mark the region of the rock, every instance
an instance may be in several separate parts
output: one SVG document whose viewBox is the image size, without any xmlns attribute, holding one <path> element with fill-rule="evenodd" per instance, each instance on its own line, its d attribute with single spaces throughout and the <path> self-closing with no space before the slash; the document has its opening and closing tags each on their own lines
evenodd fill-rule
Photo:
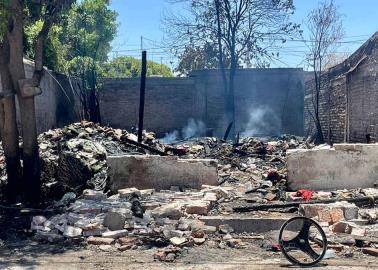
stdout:
<svg viewBox="0 0 378 270">
<path fill-rule="evenodd" d="M 111 245 L 100 245 L 99 248 L 100 250 L 105 251 L 109 251 L 113 248 L 112 247 Z"/>
<path fill-rule="evenodd" d="M 111 238 L 97 237 L 91 236 L 87 238 L 87 240 L 88 244 L 97 245 L 110 245 L 114 243 L 115 241 L 115 239 Z"/>
<path fill-rule="evenodd" d="M 106 238 L 110 238 L 117 239 L 122 237 L 127 236 L 128 232 L 128 231 L 123 229 L 123 230 L 112 231 L 104 232 L 102 235 L 102 237 Z"/>
<path fill-rule="evenodd" d="M 233 238 L 230 234 L 227 234 L 223 236 L 223 240 L 229 240 Z"/>
<path fill-rule="evenodd" d="M 41 226 L 48 220 L 43 216 L 34 216 L 32 219 L 32 226 Z"/>
<path fill-rule="evenodd" d="M 83 191 L 83 198 L 89 200 L 102 200 L 106 199 L 106 196 L 103 192 L 87 189 Z"/>
<path fill-rule="evenodd" d="M 135 245 L 129 244 L 125 244 L 127 245 L 122 245 L 118 247 L 119 252 L 120 251 L 124 251 L 132 249 L 132 247 Z"/>
<path fill-rule="evenodd" d="M 177 203 L 168 203 L 170 204 L 163 205 L 152 210 L 152 215 L 153 217 L 164 218 L 169 218 L 178 220 L 183 214 L 181 210 L 181 205 Z"/>
<path fill-rule="evenodd" d="M 335 223 L 332 227 L 332 231 L 335 233 L 345 233 L 350 234 L 352 232 L 352 228 L 350 224 L 346 222 L 337 222 L 339 223 Z"/>
<path fill-rule="evenodd" d="M 219 232 L 224 234 L 228 234 L 234 232 L 234 229 L 228 224 L 221 224 L 223 225 L 219 225 Z"/>
<path fill-rule="evenodd" d="M 103 225 L 113 231 L 120 230 L 124 229 L 126 219 L 131 219 L 132 215 L 132 214 L 131 210 L 123 208 L 122 209 L 116 208 L 109 210 L 106 215 L 104 220 Z"/>
<path fill-rule="evenodd" d="M 366 228 L 355 226 L 352 227 L 351 235 L 358 236 L 365 236 L 366 234 Z"/>
<path fill-rule="evenodd" d="M 82 229 L 80 228 L 75 227 L 71 226 L 66 226 L 64 230 L 63 235 L 70 238 L 73 238 L 81 236 L 82 232 Z"/>
<path fill-rule="evenodd" d="M 131 246 L 137 244 L 137 242 L 140 240 L 136 237 L 123 237 L 118 239 L 118 243 L 122 246 L 129 245 Z"/>
<path fill-rule="evenodd" d="M 172 244 L 176 246 L 180 246 L 187 242 L 187 239 L 183 237 L 173 237 L 169 239 L 171 243 Z"/>
<path fill-rule="evenodd" d="M 227 245 L 232 248 L 238 248 L 240 247 L 242 243 L 241 239 L 230 239 L 226 241 Z"/>
<path fill-rule="evenodd" d="M 326 259 L 335 258 L 336 256 L 335 250 L 329 249 L 328 249 L 325 254 L 323 258 L 324 259 Z"/>
<path fill-rule="evenodd" d="M 58 243 L 64 240 L 64 237 L 61 235 L 53 232 L 49 232 L 37 231 L 34 237 L 38 241 L 47 241 L 51 243 Z"/>
<path fill-rule="evenodd" d="M 206 239 L 204 238 L 193 238 L 194 243 L 197 245 L 203 245 L 201 244 L 205 243 Z"/>
<path fill-rule="evenodd" d="M 365 255 L 366 254 L 373 256 L 378 257 L 378 249 L 376 248 L 363 248 L 362 251 Z"/>
</svg>

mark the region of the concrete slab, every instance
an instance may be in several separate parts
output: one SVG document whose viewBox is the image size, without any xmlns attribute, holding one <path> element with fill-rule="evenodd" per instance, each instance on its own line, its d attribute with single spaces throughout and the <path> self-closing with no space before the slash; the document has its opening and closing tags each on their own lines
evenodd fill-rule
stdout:
<svg viewBox="0 0 378 270">
<path fill-rule="evenodd" d="M 326 149 L 302 150 L 289 150 L 287 158 L 288 176 L 288 184 L 290 189 L 295 190 L 301 189 L 324 190 L 328 190 L 362 188 L 366 188 L 373 187 L 378 178 L 378 144 L 335 144 L 334 148 Z"/>
<path fill-rule="evenodd" d="M 123 155 L 121 156 L 109 156 L 107 162 L 109 169 L 108 174 L 110 178 L 110 187 L 112 191 L 116 192 L 120 189 L 134 187 L 141 189 L 153 188 L 157 190 L 168 189 L 172 186 L 177 186 L 183 188 L 189 188 L 200 189 L 202 185 L 218 185 L 217 160 L 207 159 L 179 159 L 176 157 L 168 157 L 149 155 Z"/>
<path fill-rule="evenodd" d="M 201 221 L 205 222 L 206 225 L 210 226 L 214 226 L 218 228 L 221 225 L 228 225 L 232 227 L 236 233 L 244 233 L 242 232 L 251 233 L 263 233 L 280 229 L 284 222 L 294 216 L 276 217 L 257 217 L 235 216 L 205 216 L 200 218 Z"/>
</svg>

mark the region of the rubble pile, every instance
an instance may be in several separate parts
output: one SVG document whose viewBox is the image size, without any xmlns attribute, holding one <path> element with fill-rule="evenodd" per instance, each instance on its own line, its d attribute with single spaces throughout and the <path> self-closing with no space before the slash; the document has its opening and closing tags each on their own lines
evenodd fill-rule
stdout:
<svg viewBox="0 0 378 270">
<path fill-rule="evenodd" d="M 270 140 L 250 137 L 242 139 L 240 143 L 235 144 L 214 138 L 203 138 L 169 146 L 166 149 L 174 154 L 180 155 L 185 158 L 209 158 L 218 160 L 219 184 L 223 186 L 231 186 L 243 193 L 250 194 L 249 201 L 264 202 L 276 200 L 286 200 L 285 193 L 286 189 L 286 151 L 289 149 L 308 149 L 314 146 L 294 136 L 284 136 L 279 138 L 275 138 Z"/>
<path fill-rule="evenodd" d="M 56 242 L 68 239 L 85 239 L 88 244 L 95 245 L 111 245 L 122 251 L 140 246 L 164 247 L 166 249 L 158 251 L 157 258 L 168 261 L 173 259 L 180 251 L 184 247 L 203 244 L 206 240 L 208 234 L 216 233 L 217 227 L 209 226 L 199 220 L 200 216 L 207 215 L 219 199 L 227 197 L 228 193 L 220 187 L 205 186 L 199 191 L 193 191 L 179 192 L 170 190 L 157 192 L 151 189 L 141 190 L 135 188 L 121 189 L 117 194 L 107 197 L 102 191 L 84 190 L 83 195 L 67 207 L 63 213 L 47 218 L 43 216 L 34 216 L 30 227 L 35 233 L 36 239 L 51 242 Z"/>
<path fill-rule="evenodd" d="M 378 225 L 377 220 L 378 208 L 363 209 L 358 207 L 355 204 L 342 201 L 330 204 L 304 204 L 299 206 L 299 214 L 312 219 L 316 220 L 323 229 L 327 237 L 328 243 L 328 249 L 335 250 L 335 255 L 344 256 L 353 256 L 353 254 L 356 250 L 361 249 L 363 253 L 378 256 Z"/>
<path fill-rule="evenodd" d="M 48 131 L 42 134 L 38 138 L 39 142 L 42 170 L 42 182 L 44 185 L 44 195 L 49 198 L 54 198 L 61 197 L 65 192 L 72 191 L 80 194 L 83 189 L 87 187 L 102 190 L 106 187 L 107 170 L 106 159 L 107 155 L 113 155 L 125 153 L 132 154 L 145 154 L 149 152 L 127 142 L 130 141 L 137 142 L 137 136 L 124 130 L 105 127 L 89 122 L 84 121 L 79 123 L 75 123 L 65 127 Z M 151 146 L 157 149 L 163 149 L 163 147 L 155 138 L 153 133 L 144 132 L 143 144 Z"/>
</svg>

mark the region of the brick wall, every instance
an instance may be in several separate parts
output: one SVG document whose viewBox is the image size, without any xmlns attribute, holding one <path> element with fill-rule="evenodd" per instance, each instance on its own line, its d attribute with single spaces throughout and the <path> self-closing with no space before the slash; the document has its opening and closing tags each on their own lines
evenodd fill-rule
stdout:
<svg viewBox="0 0 378 270">
<path fill-rule="evenodd" d="M 320 105 L 320 116 L 323 134 L 327 139 L 330 133 L 331 142 L 366 142 L 366 135 L 369 133 L 374 141 L 378 141 L 378 74 L 378 33 L 376 33 L 349 58 L 339 65 L 332 68 L 323 75 Z M 305 108 L 304 113 L 306 134 L 311 134 L 314 130 L 314 123 L 310 112 L 313 108 L 312 100 L 313 92 L 315 88 L 313 79 L 306 82 L 305 91 Z"/>
<path fill-rule="evenodd" d="M 223 122 L 224 99 L 221 75 L 218 70 L 208 70 L 193 72 L 189 78 L 147 78 L 145 113 L 145 128 L 156 132 L 160 135 L 173 130 L 179 130 L 187 124 L 189 118 L 201 120 L 206 123 L 207 127 L 214 130 L 214 135 L 223 137 L 227 124 Z M 257 125 L 263 129 L 263 135 L 292 134 L 303 135 L 303 69 L 245 69 L 237 72 L 235 84 L 236 131 L 241 132 L 245 130 L 252 114 L 258 109 L 266 111 L 266 117 L 260 121 Z M 137 125 L 138 117 L 139 91 L 140 79 L 106 79 L 103 88 L 100 93 L 100 107 L 103 124 L 121 128 L 130 128 Z"/>
</svg>

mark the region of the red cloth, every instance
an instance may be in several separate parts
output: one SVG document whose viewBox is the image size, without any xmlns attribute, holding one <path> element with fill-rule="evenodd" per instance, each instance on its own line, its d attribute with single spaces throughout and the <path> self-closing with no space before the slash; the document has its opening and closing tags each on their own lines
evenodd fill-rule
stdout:
<svg viewBox="0 0 378 270">
<path fill-rule="evenodd" d="M 302 190 L 298 190 L 296 195 L 299 197 L 301 197 L 305 200 L 307 201 L 311 199 L 314 192 L 314 191 L 306 189 L 300 189 Z"/>
</svg>

